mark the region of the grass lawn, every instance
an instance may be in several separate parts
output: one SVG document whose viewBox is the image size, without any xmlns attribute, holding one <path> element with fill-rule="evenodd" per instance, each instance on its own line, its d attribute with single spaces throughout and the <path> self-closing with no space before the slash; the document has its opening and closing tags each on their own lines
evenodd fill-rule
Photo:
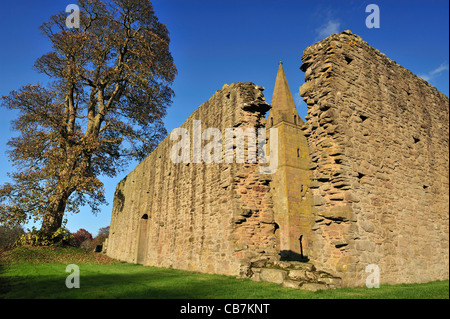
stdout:
<svg viewBox="0 0 450 319">
<path fill-rule="evenodd" d="M 374 299 L 428 299 L 449 299 L 449 281 L 432 282 L 423 284 L 383 285 L 378 289 L 365 287 L 348 289 L 341 289 L 313 292 L 284 288 L 274 284 L 241 279 L 228 276 L 204 274 L 179 270 L 151 267 L 117 262 L 101 254 L 87 253 L 75 248 L 38 248 L 23 247 L 4 253 L 0 257 L 0 298 L 8 299 L 13 298 L 72 298 L 76 299 L 111 298 L 192 299 Z M 80 275 L 80 288 L 68 289 L 65 284 L 68 274 L 65 267 L 69 264 L 79 265 Z"/>
</svg>

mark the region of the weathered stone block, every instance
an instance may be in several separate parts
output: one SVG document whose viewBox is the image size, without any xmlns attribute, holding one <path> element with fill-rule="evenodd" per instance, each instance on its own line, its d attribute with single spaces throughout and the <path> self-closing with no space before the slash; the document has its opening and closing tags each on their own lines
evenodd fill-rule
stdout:
<svg viewBox="0 0 450 319">
<path fill-rule="evenodd" d="M 295 270 L 290 270 L 288 275 L 290 279 L 291 278 L 297 280 L 303 280 L 307 279 L 306 274 L 306 270 L 294 269 Z"/>
<path fill-rule="evenodd" d="M 278 269 L 271 269 L 263 268 L 265 269 L 261 269 L 259 276 L 260 280 L 273 283 L 282 284 L 285 279 L 287 276 L 287 271 Z"/>
<path fill-rule="evenodd" d="M 297 281 L 293 280 L 292 280 L 286 279 L 288 280 L 284 280 L 282 284 L 283 287 L 297 289 L 299 288 L 301 283 Z"/>
<path fill-rule="evenodd" d="M 316 270 L 313 264 L 305 262 L 295 261 L 289 261 L 290 266 L 289 267 L 290 269 L 303 270 L 314 271 Z"/>
<path fill-rule="evenodd" d="M 326 284 L 327 286 L 328 287 L 332 288 L 336 288 L 340 287 L 342 283 L 342 279 L 340 278 L 325 276 L 327 277 L 320 277 L 318 280 L 322 283 Z"/>
<path fill-rule="evenodd" d="M 350 220 L 352 217 L 352 210 L 350 206 L 346 205 L 337 205 L 329 207 L 328 207 L 323 211 L 319 214 L 322 216 L 329 219 L 340 220 L 344 221 L 346 220 Z"/>
<path fill-rule="evenodd" d="M 304 97 L 309 95 L 313 88 L 313 82 L 311 81 L 307 82 L 305 82 L 300 88 L 300 96 Z"/>
<path fill-rule="evenodd" d="M 356 244 L 356 249 L 362 251 L 366 251 L 371 252 L 375 251 L 375 243 L 371 241 L 367 240 L 357 240 L 355 246 Z"/>
</svg>

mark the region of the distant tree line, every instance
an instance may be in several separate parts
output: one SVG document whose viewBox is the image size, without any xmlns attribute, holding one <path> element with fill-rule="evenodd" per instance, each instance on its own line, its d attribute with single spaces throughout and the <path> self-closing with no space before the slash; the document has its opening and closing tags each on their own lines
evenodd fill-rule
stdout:
<svg viewBox="0 0 450 319">
<path fill-rule="evenodd" d="M 5 250 L 9 250 L 15 247 L 17 242 L 21 236 L 21 235 L 25 234 L 25 232 L 22 227 L 23 226 L 17 225 L 12 227 L 8 227 L 3 225 L 0 225 L 0 252 L 4 251 Z"/>
<path fill-rule="evenodd" d="M 108 238 L 110 226 L 106 227 L 100 228 L 96 237 L 93 237 L 91 233 L 84 229 L 79 229 L 77 232 L 73 233 L 73 243 L 72 241 L 73 246 L 80 248 L 87 251 L 92 251 L 99 245 L 103 245 L 104 241 Z"/>
<path fill-rule="evenodd" d="M 102 245 L 109 235 L 109 226 L 100 228 L 96 237 L 93 237 L 91 233 L 84 229 L 79 229 L 76 233 L 71 233 L 65 229 L 66 234 L 64 242 L 61 242 L 62 245 L 73 246 L 88 251 L 93 251 L 98 245 Z M 25 232 L 22 226 L 17 226 L 9 227 L 4 225 L 0 225 L 0 252 L 13 249 L 18 245 L 24 244 L 29 245 L 33 242 L 27 239 L 27 235 L 33 234 L 33 231 Z"/>
</svg>

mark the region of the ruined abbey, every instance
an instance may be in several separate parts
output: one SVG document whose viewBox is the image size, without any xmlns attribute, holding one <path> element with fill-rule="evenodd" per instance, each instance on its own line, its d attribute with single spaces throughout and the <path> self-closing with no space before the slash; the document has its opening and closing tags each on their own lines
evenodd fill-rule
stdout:
<svg viewBox="0 0 450 319">
<path fill-rule="evenodd" d="M 266 128 L 270 143 L 276 128 L 277 151 L 267 142 L 267 152 L 276 157 L 276 169 L 269 174 L 262 172 L 261 167 L 269 164 L 249 161 L 196 161 L 189 152 L 188 160 L 176 162 L 170 155 L 177 140 L 167 137 L 156 149 L 118 184 L 115 194 L 107 253 L 111 257 L 132 263 L 230 275 L 278 283 L 288 287 L 311 290 L 365 285 L 370 272 L 375 268 L 381 284 L 412 283 L 449 279 L 449 99 L 435 88 L 389 58 L 348 30 L 331 36 L 303 50 L 301 69 L 305 74 L 305 82 L 300 88 L 300 93 L 307 105 L 307 116 L 302 120 L 298 114 L 280 62 L 271 104 L 265 101 L 262 87 L 251 83 L 226 84 L 188 117 L 181 127 L 193 137 L 196 123 L 201 120 L 202 129 L 216 128 L 222 133 L 228 128 L 255 129 Z M 203 135 L 199 146 L 204 147 L 211 141 Z M 225 158 L 226 149 L 220 148 L 220 158 Z M 247 157 L 252 147 L 245 146 Z"/>
</svg>

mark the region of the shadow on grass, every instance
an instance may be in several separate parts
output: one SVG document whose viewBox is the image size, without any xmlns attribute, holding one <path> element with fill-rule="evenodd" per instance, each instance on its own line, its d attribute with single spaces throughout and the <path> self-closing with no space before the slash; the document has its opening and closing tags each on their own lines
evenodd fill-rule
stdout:
<svg viewBox="0 0 450 319">
<path fill-rule="evenodd" d="M 243 284 L 242 280 L 227 276 L 213 275 L 206 275 L 168 269 L 160 270 L 136 265 L 141 268 L 129 268 L 135 273 L 114 272 L 104 273 L 80 266 L 80 288 L 66 288 L 66 278 L 71 274 L 65 273 L 64 264 L 56 276 L 52 274 L 31 276 L 10 276 L 6 279 L 7 283 L 4 290 L 0 290 L 0 298 L 29 298 L 50 299 L 59 298 L 90 299 L 99 298 L 140 299 L 197 299 L 220 298 L 224 299 L 233 298 L 263 298 L 268 297 L 262 286 L 274 286 L 275 290 L 282 290 L 277 285 L 247 281 Z"/>
<path fill-rule="evenodd" d="M 9 282 L 12 280 L 9 278 L 1 275 L 4 271 L 5 267 L 4 265 L 0 263 L 0 298 L 6 293 L 10 290 L 10 286 Z"/>
<path fill-rule="evenodd" d="M 74 288 L 70 289 L 66 287 L 66 278 L 71 274 L 65 272 L 66 264 L 43 264 L 22 266 L 17 269 L 8 269 L 4 274 L 0 268 L 0 298 L 11 299 L 35 298 L 42 299 L 188 299 L 332 299 L 400 298 L 448 298 L 448 281 L 419 285 L 393 286 L 385 285 L 378 289 L 357 288 L 351 289 L 347 288 L 335 290 L 314 292 L 284 288 L 274 284 L 245 280 L 227 276 L 203 274 L 181 270 L 150 267 L 129 264 L 121 265 L 80 265 L 80 288 Z"/>
</svg>

